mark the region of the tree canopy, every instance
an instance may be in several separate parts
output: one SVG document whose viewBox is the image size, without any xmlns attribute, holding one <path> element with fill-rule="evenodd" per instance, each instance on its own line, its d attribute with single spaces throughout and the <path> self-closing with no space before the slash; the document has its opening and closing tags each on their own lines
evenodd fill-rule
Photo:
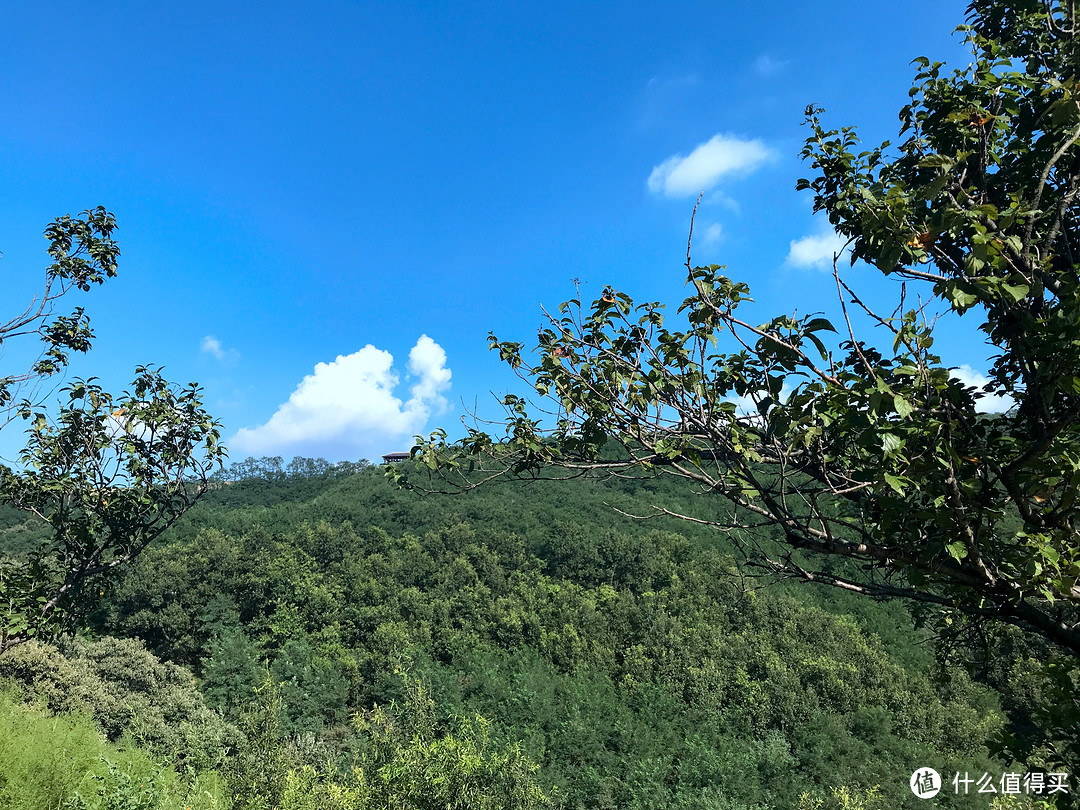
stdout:
<svg viewBox="0 0 1080 810">
<path fill-rule="evenodd" d="M 705 495 L 728 502 L 706 521 L 738 540 L 747 565 L 772 575 L 821 582 L 877 597 L 904 596 L 973 617 L 1013 623 L 1080 655 L 1080 548 L 1076 498 L 1080 480 L 1080 244 L 1076 199 L 1080 184 L 1080 105 L 1075 94 L 1079 48 L 1074 2 L 974 0 L 961 31 L 975 58 L 958 71 L 922 57 L 901 120 L 899 143 L 862 148 L 854 128 L 830 129 L 816 106 L 806 109 L 809 136 L 802 153 L 813 175 L 798 182 L 846 242 L 852 262 L 863 261 L 897 282 L 896 309 L 877 313 L 846 283 L 833 263 L 839 303 L 834 317 L 783 315 L 757 325 L 742 315 L 750 290 L 715 266 L 693 266 L 689 243 L 686 264 L 689 294 L 671 319 L 660 302 L 639 302 L 611 286 L 591 303 L 575 298 L 548 315 L 531 355 L 522 343 L 490 336 L 490 346 L 536 391 L 542 404 L 507 395 L 501 429 L 477 422 L 454 444 L 439 430 L 415 446 L 412 454 L 453 489 L 467 489 L 492 480 L 644 471 L 683 477 Z M 985 392 L 963 385 L 933 350 L 939 317 L 977 317 L 995 356 Z M 988 393 L 1008 397 L 1015 404 L 1004 414 L 985 415 L 976 406 Z"/>
<path fill-rule="evenodd" d="M 12 417 L 15 403 L 36 401 L 40 383 L 64 369 L 72 351 L 86 352 L 90 347 L 93 334 L 83 307 L 76 307 L 70 315 L 56 315 L 56 303 L 74 290 L 86 291 L 116 275 L 119 249 L 112 237 L 116 225 L 114 216 L 101 207 L 84 212 L 81 218 L 59 217 L 43 232 L 49 242 L 48 253 L 53 262 L 47 268 L 42 292 L 19 314 L 0 325 L 0 342 L 23 336 L 37 336 L 42 350 L 30 367 L 10 372 L 0 377 L 0 407 L 4 408 L 6 425 Z"/>
<path fill-rule="evenodd" d="M 783 586 L 759 590 L 733 576 L 729 544 L 704 527 L 668 519 L 641 524 L 604 507 L 609 503 L 627 510 L 646 496 L 678 510 L 696 507 L 677 479 L 555 482 L 525 494 L 485 488 L 461 498 L 423 498 L 392 488 L 374 468 L 352 476 L 305 481 L 292 476 L 274 489 L 260 475 L 216 488 L 132 565 L 92 618 L 97 631 L 142 639 L 156 655 L 194 670 L 208 705 L 260 740 L 245 716 L 267 671 L 282 705 L 272 715 L 286 762 L 314 796 L 327 780 L 351 791 L 398 794 L 445 774 L 466 796 L 479 779 L 503 807 L 513 806 L 487 765 L 522 774 L 514 746 L 541 769 L 532 777 L 557 807 L 729 808 L 795 807 L 802 792 L 821 793 L 831 786 L 882 786 L 883 807 L 903 806 L 911 772 L 923 762 L 990 772 L 1008 767 L 1009 758 L 991 757 L 985 748 L 1008 729 L 1036 751 L 1030 766 L 1059 770 L 1054 736 L 1045 739 L 1002 710 L 1018 702 L 984 688 L 955 666 L 939 667 L 900 603 L 878 604 L 836 591 Z M 270 741 L 252 748 L 249 773 L 262 783 L 275 769 Z M 401 672 L 435 701 L 434 726 L 420 718 Z M 440 765 L 455 750 L 481 766 L 470 775 Z M 1025 694 L 1037 693 L 1043 680 L 1037 669 L 1026 671 Z M 395 716 L 394 728 L 373 722 L 379 706 Z M 378 784 L 349 776 L 355 766 L 379 778 Z M 478 715 L 490 721 L 486 747 L 483 724 L 460 721 Z M 37 645 L 12 652 L 11 669 Z"/>
<path fill-rule="evenodd" d="M 57 300 L 75 290 L 86 291 L 116 274 L 118 249 L 111 236 L 116 224 L 112 214 L 99 208 L 84 212 L 82 218 L 60 217 L 45 230 L 51 259 L 42 293 L 24 312 L 0 327 L 0 342 L 23 336 L 36 337 L 42 346 L 39 357 L 29 368 L 0 377 L 0 405 L 8 423 L 19 416 L 28 423 L 27 443 L 17 468 L 0 467 L 0 501 L 35 515 L 50 528 L 44 540 L 22 556 L 0 558 L 0 652 L 29 639 L 71 629 L 85 606 L 87 589 L 135 557 L 194 503 L 226 452 L 219 442 L 219 426 L 202 407 L 201 391 L 195 383 L 182 389 L 166 381 L 158 368 L 140 367 L 129 391 L 115 397 L 93 379 L 73 381 L 62 389 L 63 399 L 55 413 L 41 383 L 65 369 L 72 351 L 87 352 L 94 336 L 81 306 L 68 316 L 54 314 Z"/>
</svg>

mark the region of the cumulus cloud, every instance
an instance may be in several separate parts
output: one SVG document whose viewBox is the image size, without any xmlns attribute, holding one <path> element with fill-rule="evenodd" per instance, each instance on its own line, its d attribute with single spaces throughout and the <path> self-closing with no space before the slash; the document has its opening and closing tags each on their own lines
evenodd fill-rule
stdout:
<svg viewBox="0 0 1080 810">
<path fill-rule="evenodd" d="M 229 363 L 236 361 L 240 354 L 234 349 L 226 349 L 218 338 L 212 335 L 207 335 L 202 340 L 200 344 L 200 349 L 201 353 L 210 355 L 219 361 Z"/>
<path fill-rule="evenodd" d="M 975 370 L 967 363 L 956 368 L 950 369 L 951 377 L 967 387 L 973 387 L 982 392 L 990 381 L 984 374 Z M 975 408 L 978 413 L 1000 413 L 1008 410 L 1016 403 L 1010 396 L 998 394 L 985 394 L 980 398 L 976 400 Z"/>
<path fill-rule="evenodd" d="M 333 459 L 369 457 L 405 448 L 412 436 L 421 431 L 430 416 L 445 410 L 448 404 L 443 394 L 450 386 L 451 375 L 445 351 L 430 337 L 422 335 L 409 353 L 408 373 L 415 381 L 409 389 L 410 398 L 404 402 L 393 394 L 400 382 L 391 353 L 369 344 L 353 354 L 339 356 L 330 363 L 318 363 L 268 421 L 261 426 L 241 429 L 228 443 L 235 453 L 255 455 L 282 454 L 318 455 Z"/>
<path fill-rule="evenodd" d="M 441 413 L 449 405 L 441 392 L 449 388 L 452 374 L 450 369 L 446 367 L 447 358 L 444 350 L 433 340 L 423 334 L 415 346 L 409 352 L 409 372 L 419 380 L 411 389 L 412 397 L 408 404 L 423 407 L 430 407 Z"/>
<path fill-rule="evenodd" d="M 690 197 L 712 188 L 726 175 L 742 175 L 752 172 L 765 163 L 775 158 L 775 153 L 759 140 L 744 140 L 730 134 L 717 134 L 710 140 L 697 146 L 689 155 L 676 154 L 668 158 L 654 168 L 647 181 L 650 191 L 670 197 Z"/>
<path fill-rule="evenodd" d="M 792 240 L 786 262 L 793 267 L 826 269 L 831 267 L 834 255 L 841 253 L 846 240 L 829 228 L 820 233 L 806 236 L 797 240 Z"/>
<path fill-rule="evenodd" d="M 224 358 L 225 354 L 221 342 L 215 337 L 211 335 L 207 335 L 201 340 L 200 350 L 204 353 L 209 354 L 220 360 Z"/>
</svg>

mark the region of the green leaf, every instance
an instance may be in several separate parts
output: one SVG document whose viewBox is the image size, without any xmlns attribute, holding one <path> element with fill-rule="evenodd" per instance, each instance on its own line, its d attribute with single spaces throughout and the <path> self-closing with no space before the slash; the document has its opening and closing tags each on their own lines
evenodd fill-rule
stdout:
<svg viewBox="0 0 1080 810">
<path fill-rule="evenodd" d="M 959 562 L 968 556 L 968 550 L 964 544 L 964 543 L 957 541 L 947 545 L 946 549 L 950 556 Z"/>
<path fill-rule="evenodd" d="M 956 309 L 963 311 L 974 305 L 978 300 L 978 296 L 959 287 L 954 285 L 947 290 L 946 295 Z"/>
<path fill-rule="evenodd" d="M 884 478 L 887 484 L 900 495 L 904 495 L 905 489 L 905 480 L 902 478 L 888 473 L 884 473 Z"/>
<path fill-rule="evenodd" d="M 922 168 L 949 168 L 953 166 L 954 162 L 952 158 L 939 154 L 929 154 L 920 159 L 918 165 Z"/>
<path fill-rule="evenodd" d="M 808 333 L 804 336 L 813 343 L 817 349 L 822 359 L 827 359 L 828 355 L 827 351 L 821 340 L 815 335 L 811 333 Z"/>
<path fill-rule="evenodd" d="M 835 332 L 836 330 L 830 321 L 824 318 L 815 318 L 804 326 L 804 332 L 809 333 L 819 331 L 826 331 Z"/>
<path fill-rule="evenodd" d="M 884 457 L 888 458 L 897 455 L 903 447 L 904 443 L 900 437 L 893 433 L 881 433 L 882 446 Z"/>
<path fill-rule="evenodd" d="M 1012 285 L 1002 282 L 1001 287 L 1015 302 L 1019 302 L 1026 298 L 1029 293 L 1030 289 L 1029 285 L 1025 284 L 1016 285 Z"/>
</svg>

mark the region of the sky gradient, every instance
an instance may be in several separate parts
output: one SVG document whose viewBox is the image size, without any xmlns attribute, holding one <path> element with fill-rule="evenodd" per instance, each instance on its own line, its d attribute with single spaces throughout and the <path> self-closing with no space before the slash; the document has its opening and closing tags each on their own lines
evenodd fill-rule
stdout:
<svg viewBox="0 0 1080 810">
<path fill-rule="evenodd" d="M 795 192 L 806 104 L 819 104 L 831 126 L 856 124 L 868 144 L 894 137 L 919 54 L 961 66 L 969 60 L 952 28 L 963 21 L 963 2 L 825 2 L 784 6 L 781 15 L 738 3 L 323 3 L 287 4 L 0 3 L 5 41 L 0 51 L 0 245 L 9 316 L 29 302 L 47 264 L 41 231 L 55 216 L 101 205 L 116 213 L 121 254 L 120 277 L 81 297 L 98 337 L 92 353 L 73 364 L 69 377 L 98 375 L 108 388 L 123 389 L 137 364 L 156 363 L 176 382 L 199 381 L 236 460 L 252 454 L 356 459 L 410 447 L 412 433 L 441 426 L 458 432 L 463 405 L 496 415 L 491 396 L 514 386 L 514 377 L 487 349 L 487 331 L 530 344 L 543 313 L 572 295 L 576 278 L 589 298 L 610 284 L 640 300 L 682 301 L 687 231 L 695 198 L 706 191 L 695 227 L 694 262 L 726 264 L 730 276 L 750 283 L 760 321 L 780 312 L 835 311 L 835 287 L 826 269 L 836 238 L 811 212 L 811 196 Z M 969 323 L 944 323 L 937 347 L 947 364 L 984 373 L 990 352 Z M 896 287 L 867 268 L 855 267 L 849 277 L 872 300 L 891 301 Z M 8 459 L 21 441 L 13 424 L 0 441 Z M 4 363 L 15 364 L 19 350 L 5 346 Z"/>
</svg>

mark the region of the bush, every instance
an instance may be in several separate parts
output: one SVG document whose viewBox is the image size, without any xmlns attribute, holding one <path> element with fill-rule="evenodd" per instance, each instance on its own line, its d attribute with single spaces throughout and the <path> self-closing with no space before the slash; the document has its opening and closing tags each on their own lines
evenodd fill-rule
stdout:
<svg viewBox="0 0 1080 810">
<path fill-rule="evenodd" d="M 171 768 L 158 765 L 146 753 L 128 745 L 117 746 L 105 740 L 89 715 L 68 713 L 49 715 L 39 707 L 26 705 L 20 690 L 10 687 L 0 693 L 0 807 L 4 810 L 42 810 L 56 808 L 68 810 L 227 810 L 230 806 L 216 773 L 207 772 L 190 779 L 183 779 Z"/>
<path fill-rule="evenodd" d="M 339 772 L 328 763 L 318 767 L 298 749 L 298 738 L 286 738 L 279 723 L 282 712 L 280 685 L 267 674 L 253 705 L 243 716 L 247 742 L 230 761 L 228 778 L 238 810 L 383 810 L 388 807 L 421 810 L 535 810 L 553 806 L 536 782 L 537 768 L 517 745 L 500 746 L 488 739 L 488 722 L 480 717 L 458 720 L 457 728 L 448 733 L 437 720 L 434 703 L 420 681 L 404 676 L 404 702 L 355 715 L 354 724 L 359 737 L 356 764 L 346 773 Z"/>
<path fill-rule="evenodd" d="M 137 640 L 106 638 L 91 643 L 77 638 L 58 648 L 32 641 L 14 648 L 0 656 L 0 675 L 19 682 L 28 700 L 43 702 L 54 713 L 82 712 L 92 717 L 103 734 L 113 742 L 125 737 L 158 759 L 169 762 L 179 769 L 195 773 L 220 766 L 227 747 L 236 743 L 239 732 L 206 706 L 190 672 L 176 664 L 161 662 Z"/>
</svg>

